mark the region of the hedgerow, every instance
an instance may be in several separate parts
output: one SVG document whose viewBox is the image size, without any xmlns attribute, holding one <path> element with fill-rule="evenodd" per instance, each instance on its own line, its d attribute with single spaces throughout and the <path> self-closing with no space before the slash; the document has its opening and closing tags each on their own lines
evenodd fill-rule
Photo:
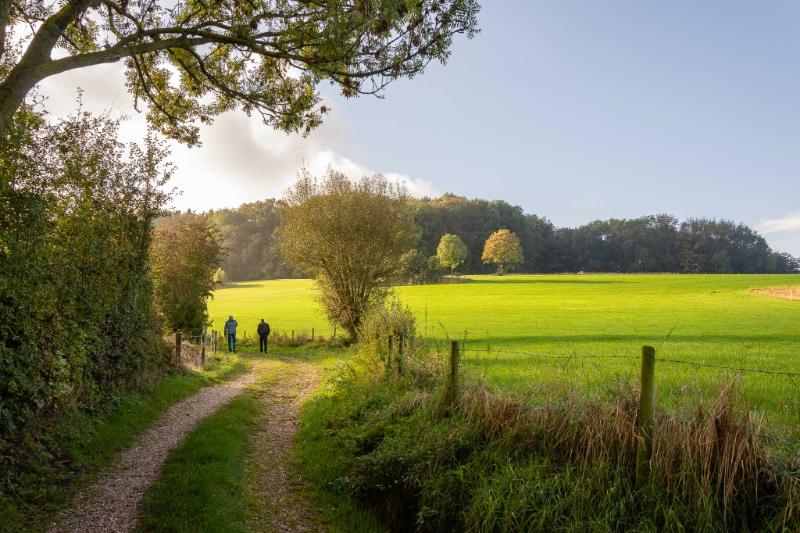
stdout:
<svg viewBox="0 0 800 533">
<path fill-rule="evenodd" d="M 82 112 L 58 122 L 50 122 L 42 115 L 28 109 L 21 111 L 0 142 L 0 494 L 10 494 L 30 483 L 30 477 L 57 467 L 62 452 L 64 423 L 72 413 L 98 410 L 125 391 L 139 389 L 155 382 L 163 374 L 167 358 L 154 308 L 148 258 L 153 220 L 160 214 L 167 197 L 161 188 L 169 172 L 164 163 L 166 152 L 149 136 L 143 146 L 123 146 L 117 139 L 117 123 Z"/>
</svg>

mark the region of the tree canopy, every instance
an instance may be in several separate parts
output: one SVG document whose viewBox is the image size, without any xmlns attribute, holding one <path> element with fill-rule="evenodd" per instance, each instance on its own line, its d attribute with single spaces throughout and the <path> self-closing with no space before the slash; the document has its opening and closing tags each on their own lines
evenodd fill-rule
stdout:
<svg viewBox="0 0 800 533">
<path fill-rule="evenodd" d="M 477 30 L 477 0 L 188 0 L 180 2 L 165 0 L 0 0 L 0 131 L 4 130 L 24 99 L 41 80 L 63 72 L 99 64 L 125 61 L 128 88 L 138 104 L 145 101 L 151 123 L 165 134 L 190 144 L 198 143 L 197 122 L 210 122 L 214 116 L 237 107 L 259 114 L 267 124 L 286 131 L 307 132 L 319 124 L 326 110 L 315 87 L 325 79 L 338 86 L 345 97 L 380 93 L 392 80 L 417 75 L 433 60 L 444 62 L 449 56 L 455 34 L 473 35 Z"/>
<path fill-rule="evenodd" d="M 414 245 L 419 255 L 429 259 L 426 277 L 421 275 L 421 261 L 416 256 L 412 266 L 410 255 L 401 261 L 406 282 L 433 281 L 437 279 L 436 251 L 442 235 L 449 233 L 458 235 L 468 247 L 468 253 L 458 270 L 469 273 L 488 273 L 495 270 L 494 265 L 482 263 L 482 253 L 486 239 L 499 228 L 505 228 L 517 235 L 524 252 L 524 260 L 516 269 L 523 272 L 623 272 L 788 273 L 800 271 L 800 261 L 792 255 L 771 250 L 764 238 L 747 226 L 729 221 L 699 218 L 681 221 L 671 215 L 656 215 L 627 219 L 598 220 L 578 227 L 557 227 L 548 220 L 503 201 L 464 198 L 445 194 L 439 199 L 409 199 L 420 237 Z M 291 277 L 301 275 L 283 260 L 271 234 L 280 222 L 275 201 L 269 200 L 213 213 L 222 228 L 223 238 L 228 254 L 223 266 L 232 281 Z"/>
<path fill-rule="evenodd" d="M 62 452 L 52 438 L 56 420 L 69 420 L 76 409 L 95 410 L 122 392 L 149 384 L 162 375 L 167 359 L 154 306 L 148 254 L 153 225 L 169 198 L 162 189 L 171 172 L 163 146 L 149 135 L 142 145 L 125 146 L 118 141 L 116 122 L 82 113 L 56 121 L 27 109 L 15 114 L 13 125 L 0 136 L 0 447 L 0 499 L 16 490 L 28 490 L 21 471 L 54 469 L 52 458 Z"/>
<path fill-rule="evenodd" d="M 314 277 L 320 292 L 320 300 L 329 319 L 345 328 L 354 341 L 358 335 L 358 329 L 366 312 L 384 299 L 389 281 L 398 270 L 400 257 L 410 248 L 417 236 L 412 213 L 404 188 L 392 185 L 381 175 L 366 176 L 356 183 L 351 182 L 344 174 L 330 169 L 322 181 L 316 181 L 306 171 L 288 192 L 280 209 L 281 223 L 278 233 L 281 252 L 287 262 L 303 272 Z"/>
<path fill-rule="evenodd" d="M 437 249 L 436 256 L 440 264 L 450 269 L 452 273 L 462 264 L 468 255 L 468 251 L 467 247 L 463 241 L 458 235 L 452 234 L 446 234 L 441 237 Z"/>
<path fill-rule="evenodd" d="M 502 275 L 510 269 L 522 264 L 524 259 L 523 250 L 518 236 L 507 229 L 501 229 L 491 234 L 487 239 L 485 243 L 482 255 L 483 263 L 496 264 L 498 269 L 498 274 Z"/>
</svg>

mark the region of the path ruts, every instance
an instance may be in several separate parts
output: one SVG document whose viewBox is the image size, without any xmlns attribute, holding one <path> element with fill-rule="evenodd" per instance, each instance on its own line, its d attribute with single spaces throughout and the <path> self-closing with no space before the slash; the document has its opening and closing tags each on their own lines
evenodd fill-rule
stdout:
<svg viewBox="0 0 800 533">
<path fill-rule="evenodd" d="M 50 528 L 50 532 L 122 533 L 132 531 L 137 522 L 141 500 L 145 491 L 158 477 L 169 453 L 180 444 L 196 425 L 242 392 L 244 388 L 255 380 L 255 375 L 250 373 L 219 385 L 207 387 L 190 397 L 174 405 L 148 430 L 137 438 L 133 445 L 121 453 L 112 469 L 103 475 L 91 486 L 79 494 L 73 507 L 63 514 L 60 523 Z"/>
<path fill-rule="evenodd" d="M 311 505 L 306 501 L 302 491 L 302 483 L 292 474 L 290 466 L 293 440 L 298 426 L 298 412 L 303 399 L 318 387 L 322 379 L 322 372 L 318 366 L 297 359 L 281 357 L 280 375 L 268 384 L 262 399 L 264 406 L 257 432 L 251 436 L 249 453 L 245 472 L 251 501 L 258 502 L 247 524 L 250 531 L 289 532 L 325 531 L 325 526 L 318 521 Z"/>
</svg>

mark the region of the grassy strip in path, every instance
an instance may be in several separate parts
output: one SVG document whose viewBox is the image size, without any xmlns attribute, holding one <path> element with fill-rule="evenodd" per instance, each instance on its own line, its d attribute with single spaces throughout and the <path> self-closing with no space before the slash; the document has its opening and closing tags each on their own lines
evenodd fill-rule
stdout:
<svg viewBox="0 0 800 533">
<path fill-rule="evenodd" d="M 20 486 L 30 487 L 11 498 L 0 496 L 0 531 L 43 530 L 61 508 L 65 507 L 77 490 L 86 485 L 100 472 L 109 466 L 118 453 L 129 445 L 137 435 L 152 425 L 159 416 L 175 403 L 196 392 L 203 387 L 231 377 L 244 371 L 247 366 L 239 356 L 212 359 L 206 371 L 181 371 L 168 374 L 151 391 L 123 395 L 104 412 L 93 415 L 76 415 L 63 422 L 59 438 L 63 443 L 63 455 L 53 460 L 50 466 L 31 475 L 31 479 L 21 480 Z"/>
<path fill-rule="evenodd" d="M 245 460 L 247 435 L 252 431 L 261 406 L 256 391 L 246 391 L 204 421 L 193 431 L 182 445 L 172 453 L 159 480 L 146 494 L 142 504 L 142 515 L 137 530 L 143 531 L 195 532 L 199 531 L 230 532 L 244 532 L 247 509 L 244 493 L 243 465 Z"/>
<path fill-rule="evenodd" d="M 259 362 L 261 375 L 257 384 L 198 425 L 179 448 L 172 452 L 157 483 L 146 493 L 142 505 L 142 514 L 137 529 L 143 531 L 191 532 L 200 531 L 238 532 L 253 530 L 248 524 L 265 524 L 275 511 L 271 502 L 260 500 L 255 496 L 259 492 L 253 485 L 259 481 L 247 477 L 248 464 L 260 460 L 251 438 L 258 430 L 265 408 L 263 395 L 271 380 L 286 379 L 292 371 L 291 364 L 271 357 Z M 330 499 L 325 491 L 312 477 L 307 497 L 319 506 L 318 513 L 332 531 L 380 531 L 373 519 L 348 501 Z M 281 348 L 281 353 L 290 353 L 294 357 L 316 365 L 329 372 L 341 358 L 341 353 L 324 349 L 314 350 Z M 301 468 L 299 463 L 306 463 L 310 450 L 300 441 L 297 455 L 292 463 L 284 466 L 291 469 L 294 475 L 313 474 L 313 469 Z M 323 462 L 326 456 L 320 455 L 314 459 Z"/>
</svg>

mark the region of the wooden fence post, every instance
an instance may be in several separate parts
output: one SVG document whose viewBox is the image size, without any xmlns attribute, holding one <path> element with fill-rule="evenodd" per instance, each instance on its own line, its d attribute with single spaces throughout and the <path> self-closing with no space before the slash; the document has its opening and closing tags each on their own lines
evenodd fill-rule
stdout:
<svg viewBox="0 0 800 533">
<path fill-rule="evenodd" d="M 393 340 L 394 340 L 392 335 L 388 335 L 388 349 L 386 361 L 386 366 L 387 370 L 391 368 L 391 363 L 393 355 Z"/>
<path fill-rule="evenodd" d="M 639 442 L 637 452 L 637 465 L 636 472 L 637 484 L 642 484 L 649 478 L 653 449 L 653 432 L 655 401 L 654 371 L 655 365 L 655 348 L 651 346 L 643 346 L 642 351 L 640 397 L 637 426 Z"/>
<path fill-rule="evenodd" d="M 201 368 L 205 369 L 206 365 L 206 330 L 205 326 L 202 330 L 200 342 L 201 350 Z"/>
<path fill-rule="evenodd" d="M 336 326 L 334 326 L 333 331 L 333 338 L 335 341 L 336 337 L 337 330 Z"/>
<path fill-rule="evenodd" d="M 404 346 L 404 335 L 401 333 L 399 336 L 398 343 L 397 366 L 398 376 L 403 375 L 403 368 Z"/>
<path fill-rule="evenodd" d="M 181 364 L 182 339 L 182 332 L 176 330 L 175 335 L 175 343 L 176 363 L 176 367 L 179 367 Z"/>
<path fill-rule="evenodd" d="M 447 403 L 449 407 L 454 407 L 458 401 L 459 391 L 459 377 L 460 355 L 459 342 L 455 340 L 451 340 L 450 361 L 450 366 L 447 387 Z"/>
<path fill-rule="evenodd" d="M 312 326 L 311 337 L 311 338 L 312 343 L 315 339 L 315 330 Z"/>
<path fill-rule="evenodd" d="M 294 330 L 292 330 L 291 335 L 291 341 L 293 345 L 294 342 Z"/>
</svg>

